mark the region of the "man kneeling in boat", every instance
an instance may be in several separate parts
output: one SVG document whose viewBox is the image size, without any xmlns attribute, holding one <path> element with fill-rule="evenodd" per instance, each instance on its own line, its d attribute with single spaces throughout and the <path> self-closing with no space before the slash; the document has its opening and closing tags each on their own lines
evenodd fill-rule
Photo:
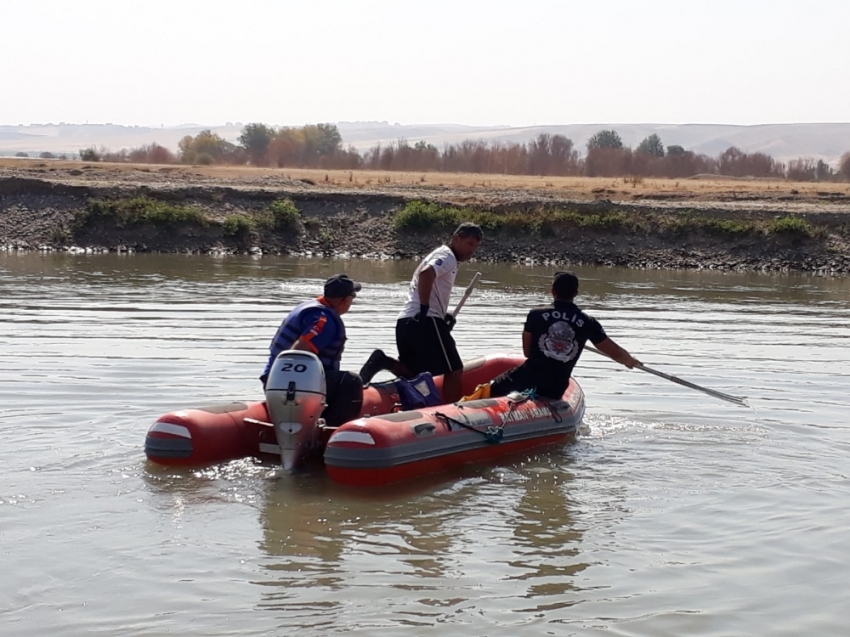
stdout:
<svg viewBox="0 0 850 637">
<path fill-rule="evenodd" d="M 451 333 L 456 318 L 449 312 L 449 301 L 459 264 L 471 258 L 482 240 L 484 234 L 479 226 L 470 222 L 463 222 L 455 230 L 449 243 L 436 248 L 420 262 L 414 272 L 409 286 L 407 302 L 398 316 L 396 327 L 396 342 L 399 354 L 398 361 L 387 356 L 380 350 L 374 351 L 361 370 L 361 376 L 367 381 L 382 368 L 407 378 L 426 372 L 434 376 L 443 375 L 442 403 L 456 402 L 462 395 L 463 364 Z"/>
<path fill-rule="evenodd" d="M 260 379 L 265 389 L 271 367 L 280 352 L 287 350 L 300 350 L 312 352 L 318 356 L 324 368 L 326 384 L 326 398 L 327 406 L 322 415 L 329 426 L 338 426 L 360 416 L 363 399 L 363 382 L 357 374 L 339 369 L 341 357 L 346 339 L 346 332 L 341 316 L 349 311 L 357 292 L 361 290 L 361 284 L 353 282 L 345 273 L 330 277 L 325 283 L 322 296 L 296 306 L 282 322 L 269 348 L 270 354 L 266 367 Z"/>
<path fill-rule="evenodd" d="M 554 298 L 553 305 L 532 309 L 527 316 L 523 333 L 523 352 L 527 359 L 524 363 L 502 374 L 491 382 L 489 395 L 493 397 L 504 396 L 513 391 L 535 390 L 536 394 L 551 399 L 560 399 L 567 388 L 572 371 L 588 340 L 614 360 L 630 368 L 640 365 L 639 361 L 608 337 L 598 321 L 585 313 L 573 302 L 578 292 L 579 281 L 576 275 L 570 272 L 557 272 L 554 278 L 551 291 Z"/>
</svg>

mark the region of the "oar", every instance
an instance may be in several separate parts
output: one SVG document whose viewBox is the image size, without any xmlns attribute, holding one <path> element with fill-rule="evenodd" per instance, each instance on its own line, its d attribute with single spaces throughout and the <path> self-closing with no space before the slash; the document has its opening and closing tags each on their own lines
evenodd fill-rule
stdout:
<svg viewBox="0 0 850 637">
<path fill-rule="evenodd" d="M 456 317 L 467 300 L 471 294 L 476 284 L 478 279 L 482 273 L 480 272 L 476 272 L 472 279 L 470 283 L 467 287 L 462 297 L 455 308 L 452 313 L 453 316 Z"/>
<path fill-rule="evenodd" d="M 661 372 L 641 364 L 636 366 L 638 369 L 678 384 L 704 393 L 728 402 L 748 407 L 749 405 L 744 397 L 739 397 L 707 388 L 696 384 L 678 377 Z M 585 348 L 598 354 L 608 357 L 605 353 L 591 346 L 585 346 Z"/>
</svg>

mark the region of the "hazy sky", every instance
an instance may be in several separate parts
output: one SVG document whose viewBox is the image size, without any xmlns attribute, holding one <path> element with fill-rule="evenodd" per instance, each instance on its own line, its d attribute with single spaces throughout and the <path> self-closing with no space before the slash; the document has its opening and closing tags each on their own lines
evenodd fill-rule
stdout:
<svg viewBox="0 0 850 637">
<path fill-rule="evenodd" d="M 0 124 L 44 123 L 215 124 L 258 121 L 276 125 L 371 120 L 405 123 L 456 123 L 494 125 L 597 123 L 735 123 L 850 122 L 850 0 L 787 1 L 783 0 L 514 0 L 422 0 L 191 1 L 187 0 L 0 0 Z"/>
</svg>

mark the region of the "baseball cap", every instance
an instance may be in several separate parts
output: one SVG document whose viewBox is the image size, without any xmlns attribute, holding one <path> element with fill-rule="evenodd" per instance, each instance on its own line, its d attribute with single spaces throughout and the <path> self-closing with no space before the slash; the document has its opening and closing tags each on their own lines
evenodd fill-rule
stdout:
<svg viewBox="0 0 850 637">
<path fill-rule="evenodd" d="M 575 297 L 578 291 L 579 283 L 579 278 L 572 272 L 560 271 L 555 273 L 552 286 L 552 289 L 558 298 L 569 299 Z"/>
<path fill-rule="evenodd" d="M 324 296 L 331 298 L 343 298 L 351 295 L 361 290 L 362 285 L 353 281 L 345 274 L 337 274 L 327 279 L 324 285 Z"/>
</svg>

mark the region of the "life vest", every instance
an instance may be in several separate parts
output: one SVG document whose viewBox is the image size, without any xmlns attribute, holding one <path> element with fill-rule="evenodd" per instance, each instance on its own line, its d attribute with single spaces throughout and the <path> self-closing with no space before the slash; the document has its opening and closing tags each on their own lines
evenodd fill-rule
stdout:
<svg viewBox="0 0 850 637">
<path fill-rule="evenodd" d="M 280 352 L 290 348 L 301 336 L 303 331 L 301 324 L 304 313 L 317 309 L 323 310 L 322 315 L 329 324 L 325 324 L 323 329 L 334 329 L 337 337 L 329 344 L 319 349 L 316 353 L 323 365 L 326 369 L 339 370 L 339 365 L 346 338 L 345 326 L 339 314 L 332 308 L 322 303 L 317 299 L 313 299 L 300 304 L 289 313 L 280 326 L 270 346 L 270 358 L 264 373 L 268 373 L 272 363 Z"/>
<path fill-rule="evenodd" d="M 491 383 L 486 383 L 484 384 L 479 384 L 472 393 L 472 394 L 465 396 L 460 399 L 460 402 L 464 402 L 469 401 L 487 398 L 490 398 L 491 388 Z"/>
<path fill-rule="evenodd" d="M 397 378 L 395 383 L 402 409 L 406 411 L 432 406 L 436 406 L 441 404 L 441 397 L 434 383 L 432 376 L 429 372 L 423 372 L 411 379 Z"/>
</svg>

